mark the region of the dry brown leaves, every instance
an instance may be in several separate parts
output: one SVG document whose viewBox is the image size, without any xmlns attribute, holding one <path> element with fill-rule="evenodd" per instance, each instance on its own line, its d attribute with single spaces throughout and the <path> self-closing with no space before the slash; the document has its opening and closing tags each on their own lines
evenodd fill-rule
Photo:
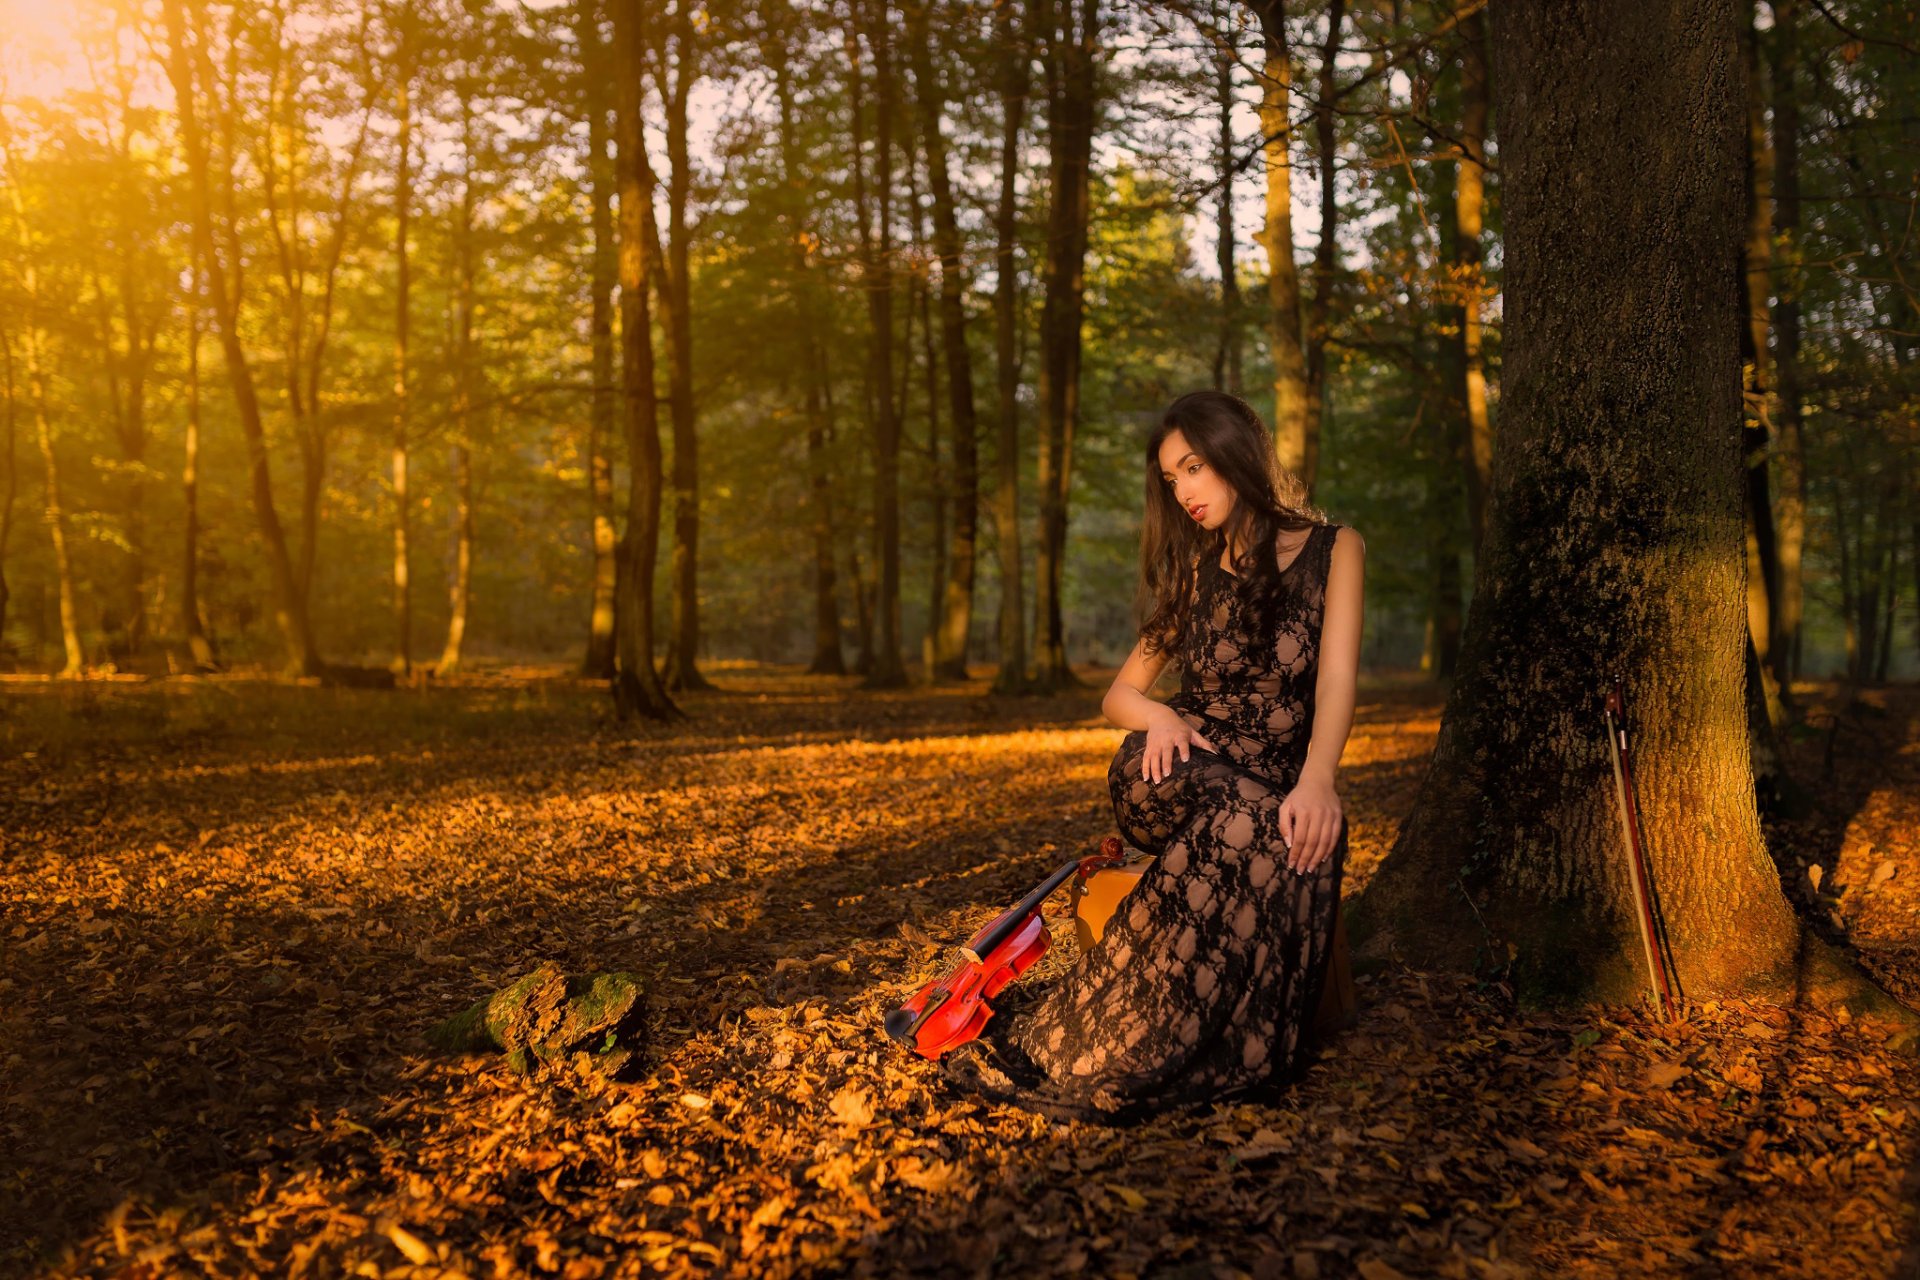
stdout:
<svg viewBox="0 0 1920 1280">
<path fill-rule="evenodd" d="M 1068 700 L 988 699 L 974 689 L 855 694 L 850 683 L 737 670 L 678 727 L 612 725 L 599 690 L 558 679 L 501 678 L 413 696 L 225 682 L 81 689 L 9 685 L 0 724 L 0 1147 L 0 1265 L 13 1272 L 129 1275 L 799 1275 L 1522 1276 L 1890 1274 L 1915 1258 L 1917 1090 L 1911 1069 L 1857 1028 L 1800 1009 L 1710 1004 L 1667 1026 L 1625 1008 L 1577 1018 L 1515 1013 L 1499 993 L 1455 977 L 1398 973 L 1363 981 L 1360 1027 L 1332 1043 L 1280 1107 L 1221 1107 L 1121 1132 L 1049 1121 L 956 1097 L 879 1034 L 879 1015 L 945 962 L 945 946 L 1109 828 L 1104 773 L 1117 737 L 1087 696 Z M 1920 697 L 1907 690 L 1840 714 L 1829 775 L 1822 731 L 1790 744 L 1822 804 L 1809 818 L 1776 827 L 1810 901 L 1896 991 L 1920 993 Z M 644 1082 L 591 1094 L 515 1077 L 495 1058 L 441 1059 L 422 1031 L 543 959 L 570 971 L 629 969 L 652 978 L 655 1066 Z M 1368 690 L 1343 769 L 1356 891 L 1384 853 L 1431 751 L 1439 704 L 1428 692 Z M 1071 962 L 1070 930 L 1045 965 Z"/>
</svg>

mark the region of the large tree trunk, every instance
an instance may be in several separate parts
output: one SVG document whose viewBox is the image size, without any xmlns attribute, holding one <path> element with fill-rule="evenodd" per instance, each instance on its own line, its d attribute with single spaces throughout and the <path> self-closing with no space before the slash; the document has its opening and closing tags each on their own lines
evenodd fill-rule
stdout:
<svg viewBox="0 0 1920 1280">
<path fill-rule="evenodd" d="M 182 478 L 183 520 L 182 576 L 179 609 L 179 625 L 187 657 L 194 669 L 202 671 L 212 670 L 219 664 L 204 625 L 198 601 L 198 477 L 201 424 L 200 373 L 201 320 L 203 291 L 201 266 L 196 253 L 188 309 L 186 396 L 186 416 Z"/>
<path fill-rule="evenodd" d="M 168 72 L 175 91 L 178 119 L 193 186 L 195 243 L 207 271 L 207 280 L 240 423 L 247 445 L 253 504 L 273 583 L 275 617 L 284 642 L 288 669 L 300 675 L 318 675 L 322 665 L 314 644 L 305 598 L 298 589 L 283 530 L 274 505 L 263 421 L 251 369 L 240 336 L 239 296 L 230 285 L 225 261 L 216 249 L 210 168 L 206 145 L 198 120 L 193 62 L 182 0 L 165 0 L 164 10 L 169 39 Z M 229 223 L 223 236 L 233 250 L 238 230 Z"/>
<path fill-rule="evenodd" d="M 1274 373 L 1275 402 L 1273 428 L 1280 461 L 1310 493 L 1310 478 L 1306 473 L 1311 420 L 1302 325 L 1299 273 L 1294 256 L 1292 223 L 1290 94 L 1292 63 L 1284 0 L 1248 0 L 1261 25 L 1264 51 L 1260 112 L 1266 173 L 1265 225 L 1255 238 L 1269 256 L 1269 336 Z"/>
<path fill-rule="evenodd" d="M 393 545 L 393 572 L 394 672 L 403 677 L 412 673 L 412 624 L 410 559 L 409 420 L 408 348 L 410 333 L 409 215 L 413 199 L 410 159 L 412 124 L 410 91 L 412 76 L 411 48 L 412 28 L 411 11 L 403 8 L 400 20 L 396 101 L 398 127 L 394 198 L 395 209 L 396 303 L 394 357 L 394 407 L 391 466 L 394 510 Z"/>
<path fill-rule="evenodd" d="M 1017 220 L 1016 178 L 1019 170 L 1021 136 L 1030 75 L 1027 57 L 1018 40 L 1014 0 L 1004 0 L 994 8 L 994 44 L 998 51 L 997 84 L 1002 110 L 999 196 L 994 216 L 996 248 L 995 316 L 997 480 L 994 503 L 1001 587 L 998 622 L 999 667 L 992 691 L 1003 694 L 1024 692 L 1029 688 L 1024 597 L 1024 568 L 1018 495 L 1020 440 L 1018 394 L 1020 370 L 1016 347 L 1018 287 L 1016 258 Z"/>
<path fill-rule="evenodd" d="M 1040 526 L 1035 570 L 1043 634 L 1035 644 L 1036 682 L 1050 690 L 1083 686 L 1069 666 L 1064 637 L 1064 570 L 1074 436 L 1079 410 L 1092 139 L 1095 129 L 1099 18 L 1098 0 L 1037 0 L 1033 7 L 1042 44 L 1048 106 L 1050 198 L 1040 345 L 1039 397 L 1041 414 L 1039 452 Z"/>
<path fill-rule="evenodd" d="M 1461 155 L 1454 188 L 1455 271 L 1460 295 L 1458 314 L 1458 356 L 1464 414 L 1459 425 L 1465 434 L 1458 447 L 1465 482 L 1475 557 L 1483 544 L 1493 448 L 1488 408 L 1482 313 L 1486 296 L 1483 238 L 1489 93 L 1487 80 L 1485 20 L 1477 10 L 1462 20 L 1459 30 L 1462 108 L 1460 132 Z"/>
<path fill-rule="evenodd" d="M 1773 238 L 1779 253 L 1773 321 L 1775 332 L 1777 497 L 1775 511 L 1779 596 L 1769 654 L 1773 676 L 1784 697 L 1791 698 L 1791 682 L 1796 674 L 1803 601 L 1802 566 L 1806 534 L 1807 491 L 1802 420 L 1799 356 L 1801 336 L 1799 238 L 1800 208 L 1798 161 L 1799 123 L 1797 29 L 1801 7 L 1799 0 L 1774 0 L 1771 83 L 1772 98 L 1774 171 Z"/>
<path fill-rule="evenodd" d="M 1687 997 L 1806 991 L 1829 982 L 1865 994 L 1795 922 L 1762 839 L 1750 765 L 1745 700 L 1738 374 L 1741 113 L 1744 87 L 1733 0 L 1611 4 L 1512 0 L 1495 11 L 1492 42 L 1506 218 L 1506 308 L 1502 446 L 1495 459 L 1491 518 L 1455 681 L 1423 791 L 1358 913 L 1369 951 L 1393 950 L 1417 965 L 1505 964 L 1522 999 L 1626 1001 L 1647 988 L 1600 710 L 1607 678 L 1623 676 L 1645 845 L 1679 984 Z"/>
<path fill-rule="evenodd" d="M 920 122 L 933 205 L 933 243 L 940 262 L 940 334 L 945 362 L 952 444 L 952 470 L 946 490 L 953 503 L 953 523 L 943 579 L 944 597 L 935 641 L 933 676 L 940 679 L 965 680 L 974 604 L 978 526 L 978 429 L 964 299 L 967 291 L 963 254 L 965 248 L 958 222 L 942 123 L 946 93 L 933 68 L 927 14 L 931 0 L 917 0 L 912 11 L 918 26 L 908 44 L 913 56 Z"/>
<path fill-rule="evenodd" d="M 869 310 L 870 407 L 874 464 L 874 511 L 878 588 L 873 603 L 875 642 L 870 670 L 864 673 L 863 688 L 895 688 L 908 684 L 901 653 L 901 592 L 899 486 L 900 426 L 894 403 L 892 333 L 893 274 L 891 241 L 892 149 L 895 91 L 886 0 L 861 0 L 854 13 L 857 33 L 849 33 L 848 46 L 854 127 L 854 178 L 856 210 L 860 221 L 861 278 Z M 859 39 L 864 34 L 874 58 L 876 133 L 872 207 L 870 214 L 865 171 Z M 878 9 L 877 14 L 867 12 L 869 3 Z"/>
<path fill-rule="evenodd" d="M 600 28 L 601 0 L 579 0 L 575 21 L 582 52 L 583 94 L 588 120 L 588 179 L 590 190 L 591 267 L 590 272 L 591 391 L 587 451 L 593 565 L 589 633 L 580 673 L 590 679 L 610 679 L 614 673 L 615 594 L 618 582 L 612 448 L 616 416 L 614 374 L 613 293 L 616 280 L 612 166 L 608 154 L 606 79 L 609 68 Z"/>
<path fill-rule="evenodd" d="M 672 475 L 674 547 L 671 562 L 671 614 L 669 639 L 662 678 L 669 691 L 702 690 L 715 688 L 698 670 L 699 633 L 697 549 L 699 533 L 697 431 L 693 390 L 690 266 L 690 233 L 686 217 L 692 177 L 688 143 L 688 94 L 698 72 L 699 53 L 689 0 L 677 0 L 673 25 L 674 76 L 668 84 L 665 44 L 659 49 L 659 93 L 665 105 L 666 138 L 670 168 L 668 180 L 668 236 L 661 302 L 669 352 L 669 390 L 673 444 Z"/>
<path fill-rule="evenodd" d="M 1337 157 L 1335 123 L 1336 73 L 1339 38 L 1345 15 L 1345 0 L 1329 0 L 1315 109 L 1315 156 L 1320 188 L 1320 225 L 1313 270 L 1314 292 L 1309 304 L 1304 336 L 1307 389 L 1307 416 L 1301 477 L 1310 495 L 1317 483 L 1322 433 L 1329 415 L 1326 368 L 1329 331 L 1337 253 L 1338 205 L 1335 194 Z"/>
<path fill-rule="evenodd" d="M 646 6 L 643 0 L 613 0 L 616 162 L 619 197 L 619 263 L 623 412 L 630 461 L 624 557 L 616 619 L 616 674 L 612 687 L 618 715 L 665 719 L 683 716 L 661 684 L 653 662 L 653 595 L 662 491 L 662 464 L 648 290 L 648 256 L 655 240 L 649 222 L 654 176 L 644 152 L 640 82 Z"/>
<path fill-rule="evenodd" d="M 472 389 L 474 373 L 473 323 L 475 299 L 473 149 L 473 112 L 468 92 L 463 85 L 460 102 L 463 146 L 462 188 L 454 234 L 456 262 L 455 307 L 453 345 L 453 437 L 451 465 L 454 494 L 453 562 L 449 590 L 449 624 L 436 674 L 447 675 L 457 671 L 463 659 L 464 643 L 470 617 L 474 528 L 473 491 L 473 420 Z"/>
</svg>

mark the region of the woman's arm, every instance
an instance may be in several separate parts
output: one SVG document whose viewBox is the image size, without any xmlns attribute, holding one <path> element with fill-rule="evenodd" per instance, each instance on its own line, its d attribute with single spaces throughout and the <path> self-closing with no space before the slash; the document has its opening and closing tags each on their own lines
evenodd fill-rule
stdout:
<svg viewBox="0 0 1920 1280">
<path fill-rule="evenodd" d="M 1343 810 L 1334 788 L 1334 774 L 1353 722 L 1361 635 L 1364 562 L 1364 542 L 1356 531 L 1344 527 L 1336 532 L 1326 586 L 1312 727 L 1307 756 L 1295 786 L 1282 806 L 1281 823 L 1290 845 L 1286 865 L 1303 875 L 1316 870 L 1338 843 Z"/>
<path fill-rule="evenodd" d="M 1113 724 L 1128 730 L 1148 729 L 1157 715 L 1171 712 L 1166 706 L 1150 697 L 1148 693 L 1168 663 L 1170 654 L 1163 648 L 1151 657 L 1145 656 L 1143 642 L 1137 641 L 1102 701 L 1102 711 Z"/>
</svg>

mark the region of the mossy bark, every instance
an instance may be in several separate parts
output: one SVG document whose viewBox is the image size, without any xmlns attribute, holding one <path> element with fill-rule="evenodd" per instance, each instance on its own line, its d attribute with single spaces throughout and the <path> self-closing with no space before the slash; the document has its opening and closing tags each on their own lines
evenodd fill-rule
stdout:
<svg viewBox="0 0 1920 1280">
<path fill-rule="evenodd" d="M 545 964 L 428 1032 L 428 1040 L 447 1052 L 504 1051 L 513 1070 L 526 1074 L 541 1066 L 564 1068 L 596 1081 L 615 1081 L 631 1073 L 644 1046 L 645 991 L 637 975 L 619 971 L 569 978 L 552 963 Z"/>
</svg>

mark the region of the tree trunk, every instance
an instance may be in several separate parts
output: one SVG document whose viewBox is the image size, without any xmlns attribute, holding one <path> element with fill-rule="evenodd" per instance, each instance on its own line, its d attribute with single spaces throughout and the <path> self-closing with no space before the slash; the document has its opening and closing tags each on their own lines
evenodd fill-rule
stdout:
<svg viewBox="0 0 1920 1280">
<path fill-rule="evenodd" d="M 201 320 L 203 287 L 201 266 L 196 253 L 188 309 L 186 397 L 186 418 L 182 477 L 183 527 L 182 576 L 179 611 L 179 624 L 187 656 L 193 668 L 202 671 L 214 670 L 219 664 L 205 629 L 198 602 L 198 476 L 201 424 L 200 373 Z"/>
<path fill-rule="evenodd" d="M 1790 699 L 1792 679 L 1796 676 L 1803 603 L 1802 566 L 1806 533 L 1807 495 L 1799 359 L 1801 333 L 1800 302 L 1798 140 L 1799 127 L 1797 29 L 1801 0 L 1776 0 L 1773 5 L 1772 72 L 1774 180 L 1773 233 L 1778 265 L 1773 316 L 1777 394 L 1777 495 L 1775 513 L 1779 598 L 1770 650 L 1772 674 L 1783 695 Z"/>
<path fill-rule="evenodd" d="M 1020 370 L 1016 350 L 1018 287 L 1016 258 L 1017 216 L 1016 177 L 1019 169 L 1021 136 L 1029 82 L 1029 64 L 1017 37 L 1013 0 L 1005 0 L 994 7 L 994 47 L 998 50 L 997 77 L 1002 110 L 999 199 L 994 215 L 996 247 L 995 332 L 998 477 L 994 499 L 1001 588 L 998 622 L 999 667 L 992 691 L 1004 695 L 1028 690 L 1024 572 L 1018 493 L 1020 442 L 1018 393 Z"/>
<path fill-rule="evenodd" d="M 1231 30 L 1232 6 L 1218 4 L 1212 12 L 1220 33 L 1213 63 L 1219 136 L 1218 165 L 1219 196 L 1216 208 L 1217 267 L 1221 278 L 1220 334 L 1212 367 L 1212 386 L 1239 396 L 1243 391 L 1241 327 L 1241 301 L 1236 272 L 1236 234 L 1233 207 L 1237 141 L 1232 118 L 1236 100 L 1233 71 L 1239 60 L 1225 33 Z"/>
<path fill-rule="evenodd" d="M 445 676 L 457 671 L 463 659 L 464 641 L 470 617 L 473 550 L 474 546 L 472 381 L 474 373 L 473 322 L 475 299 L 473 149 L 473 110 L 464 85 L 460 102 L 462 126 L 462 189 L 454 235 L 456 258 L 452 466 L 454 493 L 453 567 L 449 591 L 450 614 L 447 635 L 435 673 Z"/>
<path fill-rule="evenodd" d="M 1454 187 L 1455 269 L 1460 290 L 1458 352 L 1464 414 L 1460 424 L 1465 435 L 1458 449 L 1465 483 L 1475 558 L 1483 545 L 1493 448 L 1488 408 L 1482 312 L 1487 294 L 1483 240 L 1488 112 L 1485 20 L 1477 10 L 1461 21 L 1460 38 L 1462 111 L 1460 143 L 1461 151 Z"/>
<path fill-rule="evenodd" d="M 620 581 L 613 693 L 619 717 L 683 718 L 661 683 L 653 662 L 653 595 L 662 491 L 662 468 L 646 262 L 654 240 L 648 225 L 654 179 L 643 148 L 640 78 L 647 7 L 643 0 L 613 0 L 616 162 L 619 197 L 619 263 L 623 412 L 630 460 L 624 558 L 628 567 Z"/>
<path fill-rule="evenodd" d="M 933 209 L 933 244 L 940 263 L 940 330 L 945 362 L 952 445 L 952 471 L 946 490 L 953 503 L 953 522 L 943 578 L 944 596 L 934 650 L 934 678 L 965 681 L 974 606 L 979 498 L 978 428 L 964 298 L 968 287 L 963 258 L 965 246 L 959 227 L 942 124 L 945 100 L 944 87 L 933 69 L 927 15 L 932 0 L 916 0 L 913 10 L 919 26 L 910 42 Z"/>
<path fill-rule="evenodd" d="M 175 91 L 179 125 L 193 185 L 195 241 L 207 271 L 207 280 L 242 431 L 247 445 L 253 504 L 273 583 L 275 617 L 285 645 L 288 669 L 300 675 L 318 675 L 322 664 L 315 647 L 304 596 L 298 590 L 284 535 L 274 504 L 263 422 L 253 377 L 240 336 L 239 295 L 230 287 L 225 263 L 215 247 L 210 164 L 197 117 L 195 83 L 182 0 L 165 0 L 164 10 L 169 39 L 168 72 Z M 238 230 L 229 223 L 224 234 L 231 250 Z"/>
<path fill-rule="evenodd" d="M 613 301 L 616 271 L 612 205 L 613 179 L 608 151 L 606 80 L 609 67 L 600 26 L 601 0 L 579 0 L 575 16 L 583 69 L 582 87 L 588 118 L 588 180 L 590 188 L 591 275 L 591 391 L 587 451 L 592 558 L 592 584 L 589 633 L 580 673 L 590 679 L 611 679 L 614 674 L 615 593 L 617 585 L 614 483 L 611 449 L 615 428 Z"/>
<path fill-rule="evenodd" d="M 1502 432 L 1485 554 L 1479 564 L 1461 660 L 1422 793 L 1356 914 L 1369 951 L 1393 950 L 1415 965 L 1505 965 L 1523 1001 L 1628 1001 L 1647 987 L 1600 709 L 1607 679 L 1621 675 L 1651 876 L 1681 993 L 1692 998 L 1830 988 L 1871 998 L 1793 918 L 1763 841 L 1755 800 L 1743 688 L 1739 361 L 1740 128 L 1744 86 L 1732 0 L 1611 4 L 1511 0 L 1494 13 L 1492 43 L 1506 220 L 1506 331 Z"/>
<path fill-rule="evenodd" d="M 412 23 L 410 10 L 403 9 L 400 23 L 396 96 L 397 135 L 395 183 L 396 322 L 394 353 L 394 411 L 391 461 L 394 511 L 393 608 L 395 654 L 392 665 L 396 675 L 409 676 L 412 669 L 412 623 L 409 537 L 411 510 L 408 482 L 409 422 L 408 346 L 410 333 L 409 215 L 413 197 L 410 163 L 412 117 L 410 96 L 412 73 L 411 50 Z"/>
<path fill-rule="evenodd" d="M 879 565 L 877 594 L 873 603 L 876 645 L 862 687 L 873 689 L 904 687 L 908 681 L 901 654 L 901 609 L 899 483 L 900 425 L 896 414 L 893 383 L 891 203 L 893 175 L 891 161 L 895 91 L 886 0 L 862 0 L 848 42 L 854 125 L 854 178 L 856 210 L 860 221 L 861 280 L 868 304 L 876 555 Z M 868 42 L 874 62 L 876 130 L 872 212 L 867 198 L 858 43 L 861 34 Z M 867 13 L 867 2 L 878 8 L 877 14 Z"/>
<path fill-rule="evenodd" d="M 11 331 L 0 325 L 0 368 L 4 368 L 5 478 L 4 496 L 0 498 L 0 669 L 11 669 L 13 656 L 5 641 L 10 594 L 5 571 L 18 486 L 17 461 L 17 404 Z"/>
<path fill-rule="evenodd" d="M 52 434 L 38 333 L 31 323 L 25 329 L 23 345 L 29 388 L 32 397 L 37 438 L 44 465 L 45 519 L 50 535 L 56 571 L 59 613 L 65 660 L 59 675 L 68 679 L 84 674 L 85 660 L 79 634 L 75 588 L 70 553 L 67 519 L 61 497 L 59 470 Z M 34 269 L 29 257 L 23 267 L 28 305 L 39 310 Z M 15 201 L 19 199 L 17 185 L 14 189 Z M 16 215 L 21 213 L 16 202 Z"/>
<path fill-rule="evenodd" d="M 1099 20 L 1098 0 L 1036 0 L 1032 10 L 1039 23 L 1048 106 L 1050 198 L 1041 332 L 1039 489 L 1040 525 L 1035 572 L 1044 634 L 1036 641 L 1036 681 L 1048 690 L 1081 687 L 1084 683 L 1071 670 L 1065 649 L 1063 581 L 1074 438 L 1079 410 L 1091 154 L 1095 126 Z"/>
<path fill-rule="evenodd" d="M 1311 490 L 1307 473 L 1310 415 L 1298 269 L 1294 256 L 1291 205 L 1291 128 L 1290 117 L 1291 55 L 1284 0 L 1248 0 L 1262 27 L 1264 55 L 1260 112 L 1266 165 L 1265 225 L 1256 238 L 1269 256 L 1269 334 L 1274 372 L 1275 402 L 1273 428 L 1280 461 L 1309 494 Z"/>
<path fill-rule="evenodd" d="M 1335 65 L 1345 13 L 1344 0 L 1329 0 L 1315 111 L 1316 159 L 1320 189 L 1320 225 L 1314 264 L 1314 292 L 1310 301 L 1304 337 L 1307 390 L 1307 409 L 1301 478 L 1310 495 L 1317 484 L 1321 439 L 1329 411 L 1327 401 L 1326 356 L 1337 253 L 1338 205 L 1335 195 L 1337 155 L 1334 110 L 1336 94 Z"/>
<path fill-rule="evenodd" d="M 706 690 L 716 687 L 698 671 L 699 631 L 697 550 L 699 533 L 697 432 L 693 387 L 690 264 L 690 235 L 686 214 L 692 179 L 688 143 L 688 94 L 698 74 L 699 53 L 689 0 L 676 0 L 674 23 L 674 74 L 671 85 L 667 84 L 664 41 L 659 55 L 659 90 L 666 109 L 666 138 L 670 168 L 668 180 L 668 237 L 664 279 L 670 282 L 661 299 L 669 351 L 669 389 L 673 443 L 672 473 L 674 544 L 671 565 L 671 606 L 670 635 L 662 679 L 669 691 Z"/>
</svg>

